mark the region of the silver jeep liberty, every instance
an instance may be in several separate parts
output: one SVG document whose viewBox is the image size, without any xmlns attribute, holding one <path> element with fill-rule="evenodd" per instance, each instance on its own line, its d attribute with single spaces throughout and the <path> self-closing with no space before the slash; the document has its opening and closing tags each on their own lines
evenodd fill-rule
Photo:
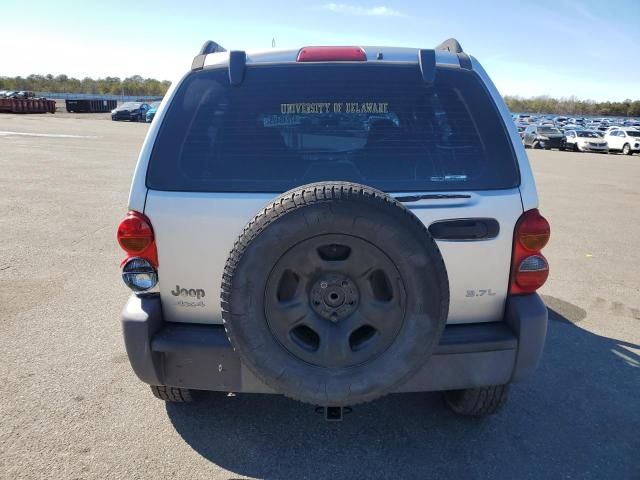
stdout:
<svg viewBox="0 0 640 480">
<path fill-rule="evenodd" d="M 394 392 L 443 391 L 448 405 L 457 413 L 476 417 L 493 413 L 505 403 L 509 384 L 531 375 L 541 357 L 547 326 L 547 310 L 536 291 L 548 277 L 548 264 L 541 251 L 549 239 L 549 223 L 538 213 L 538 198 L 527 156 L 504 102 L 478 61 L 464 52 L 452 38 L 433 49 L 341 46 L 255 52 L 227 51 L 213 41 L 206 42 L 189 71 L 173 83 L 156 114 L 139 157 L 131 188 L 128 213 L 117 229 L 118 242 L 127 254 L 121 265 L 123 280 L 132 291 L 122 316 L 125 345 L 134 373 L 165 401 L 190 401 L 198 391 L 277 393 L 323 408 L 328 419 L 341 419 L 343 409 Z"/>
</svg>

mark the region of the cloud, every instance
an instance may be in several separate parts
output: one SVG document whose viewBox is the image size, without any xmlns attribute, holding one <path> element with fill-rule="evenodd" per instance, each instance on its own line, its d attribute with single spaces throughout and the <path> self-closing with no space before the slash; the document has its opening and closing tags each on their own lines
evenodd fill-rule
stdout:
<svg viewBox="0 0 640 480">
<path fill-rule="evenodd" d="M 354 5 L 335 3 L 329 3 L 321 6 L 320 8 L 326 10 L 336 13 L 359 16 L 397 17 L 404 16 L 401 12 L 385 6 L 376 6 L 368 8 Z"/>
</svg>

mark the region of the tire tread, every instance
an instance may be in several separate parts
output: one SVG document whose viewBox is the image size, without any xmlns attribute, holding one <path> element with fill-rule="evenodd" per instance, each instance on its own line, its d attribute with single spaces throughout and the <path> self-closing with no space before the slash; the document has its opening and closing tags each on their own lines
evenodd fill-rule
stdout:
<svg viewBox="0 0 640 480">
<path fill-rule="evenodd" d="M 177 387 L 159 386 L 151 385 L 150 387 L 152 392 L 155 397 L 161 400 L 169 402 L 180 403 L 189 403 L 193 401 L 193 396 L 190 390 Z"/>
<path fill-rule="evenodd" d="M 455 413 L 465 416 L 479 418 L 494 414 L 504 406 L 508 397 L 509 384 L 452 391 L 445 392 L 445 399 L 447 404 Z"/>
</svg>

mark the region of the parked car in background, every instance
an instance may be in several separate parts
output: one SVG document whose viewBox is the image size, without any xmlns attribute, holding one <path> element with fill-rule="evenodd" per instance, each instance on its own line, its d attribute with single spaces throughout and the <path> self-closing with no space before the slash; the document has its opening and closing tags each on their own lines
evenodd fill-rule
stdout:
<svg viewBox="0 0 640 480">
<path fill-rule="evenodd" d="M 136 122 L 145 121 L 146 114 L 150 107 L 148 104 L 139 102 L 127 102 L 111 111 L 111 117 L 113 121 L 119 121 L 126 120 Z"/>
<path fill-rule="evenodd" d="M 565 132 L 566 140 L 566 149 L 573 149 L 574 151 L 587 152 L 595 152 L 608 153 L 608 144 L 596 132 L 585 130 L 569 130 Z"/>
<path fill-rule="evenodd" d="M 619 151 L 626 155 L 630 155 L 635 152 L 640 152 L 640 130 L 617 128 L 606 133 L 605 138 L 609 146 L 609 150 L 614 151 Z"/>
<path fill-rule="evenodd" d="M 565 136 L 556 127 L 545 125 L 530 125 L 525 130 L 523 141 L 525 148 L 564 149 L 565 147 Z"/>
<path fill-rule="evenodd" d="M 36 96 L 35 92 L 29 91 L 2 91 L 0 95 L 2 97 L 7 98 L 26 99 L 31 98 L 35 98 Z"/>
<path fill-rule="evenodd" d="M 584 128 L 577 124 L 568 123 L 560 128 L 560 130 L 564 133 L 565 133 L 570 130 L 581 130 Z"/>
<path fill-rule="evenodd" d="M 160 103 L 161 102 L 154 102 L 150 104 L 149 108 L 146 113 L 145 120 L 148 123 L 152 122 L 158 107 L 159 107 Z"/>
</svg>

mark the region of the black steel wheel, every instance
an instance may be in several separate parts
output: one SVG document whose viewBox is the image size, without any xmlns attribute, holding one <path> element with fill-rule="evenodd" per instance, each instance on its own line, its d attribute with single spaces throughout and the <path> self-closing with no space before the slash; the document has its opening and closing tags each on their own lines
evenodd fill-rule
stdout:
<svg viewBox="0 0 640 480">
<path fill-rule="evenodd" d="M 406 304 L 406 295 L 401 274 L 390 258 L 377 247 L 364 239 L 352 235 L 331 234 L 317 236 L 299 243 L 287 251 L 277 262 L 268 279 L 265 294 L 265 315 L 270 329 L 281 345 L 294 356 L 312 365 L 327 368 L 349 367 L 365 363 L 386 351 L 395 339 L 403 324 Z"/>
<path fill-rule="evenodd" d="M 304 186 L 284 194 L 256 215 L 240 236 L 229 256 L 222 281 L 222 308 L 226 331 L 243 362 L 257 377 L 276 391 L 305 402 L 326 406 L 344 406 L 369 401 L 391 392 L 425 364 L 438 341 L 446 321 L 449 302 L 448 279 L 440 252 L 424 225 L 405 207 L 382 192 L 360 185 L 341 182 L 326 182 Z"/>
</svg>

